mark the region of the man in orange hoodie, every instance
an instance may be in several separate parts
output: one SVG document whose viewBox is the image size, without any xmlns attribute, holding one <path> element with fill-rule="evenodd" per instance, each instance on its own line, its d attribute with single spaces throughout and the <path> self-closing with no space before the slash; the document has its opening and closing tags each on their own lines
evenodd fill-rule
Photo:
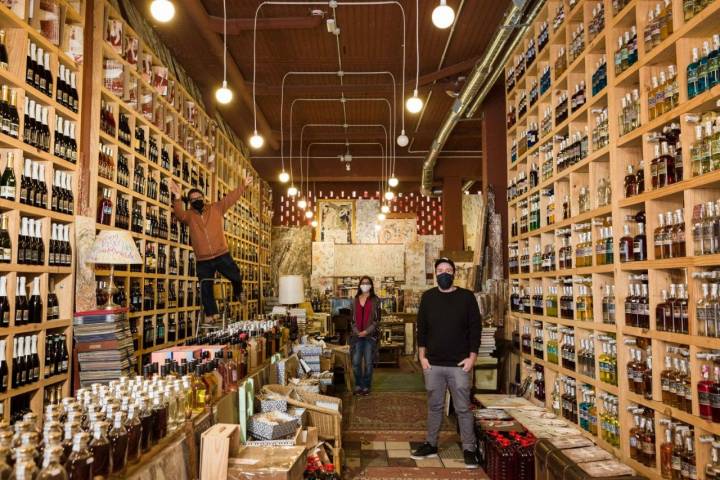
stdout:
<svg viewBox="0 0 720 480">
<path fill-rule="evenodd" d="M 218 320 L 218 310 L 214 295 L 212 282 L 202 280 L 214 278 L 216 271 L 231 281 L 233 289 L 233 299 L 238 300 L 242 291 L 242 275 L 229 252 L 223 226 L 225 213 L 238 201 L 245 190 L 253 181 L 252 176 L 247 175 L 240 186 L 227 194 L 224 198 L 214 203 L 206 202 L 203 193 L 195 188 L 190 189 L 186 197 L 191 209 L 185 210 L 183 206 L 180 187 L 170 179 L 169 188 L 174 198 L 173 205 L 175 215 L 177 220 L 189 226 L 190 237 L 196 260 L 196 269 L 198 278 L 201 282 L 201 295 L 203 307 L 207 322 L 212 323 Z"/>
</svg>

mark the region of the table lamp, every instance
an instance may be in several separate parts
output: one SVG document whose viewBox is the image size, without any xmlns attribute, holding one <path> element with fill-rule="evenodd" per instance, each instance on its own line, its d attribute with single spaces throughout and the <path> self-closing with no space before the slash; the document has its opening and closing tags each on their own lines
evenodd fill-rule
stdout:
<svg viewBox="0 0 720 480">
<path fill-rule="evenodd" d="M 278 303 L 281 305 L 297 305 L 304 302 L 304 284 L 303 277 L 299 275 L 283 275 L 279 277 L 279 290 Z"/>
<path fill-rule="evenodd" d="M 139 253 L 134 240 L 129 232 L 121 230 L 102 230 L 96 237 L 90 252 L 86 260 L 88 263 L 101 264 L 107 264 L 111 266 L 110 277 L 108 287 L 108 299 L 105 305 L 98 306 L 99 309 L 111 310 L 120 307 L 113 302 L 113 293 L 115 289 L 113 278 L 114 270 L 114 265 L 121 265 L 142 264 L 143 260 Z"/>
</svg>

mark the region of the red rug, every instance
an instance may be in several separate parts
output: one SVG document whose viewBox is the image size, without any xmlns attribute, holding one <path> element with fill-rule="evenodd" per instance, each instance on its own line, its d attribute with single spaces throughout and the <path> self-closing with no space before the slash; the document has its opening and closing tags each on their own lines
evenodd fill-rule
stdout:
<svg viewBox="0 0 720 480">
<path fill-rule="evenodd" d="M 383 432 L 395 434 L 408 434 L 418 432 L 425 432 L 427 428 L 427 397 L 425 392 L 384 392 L 364 397 L 353 397 L 342 400 L 345 411 L 343 416 L 345 424 L 344 434 L 363 432 Z M 456 431 L 455 421 L 446 417 L 441 428 L 444 431 Z"/>
</svg>

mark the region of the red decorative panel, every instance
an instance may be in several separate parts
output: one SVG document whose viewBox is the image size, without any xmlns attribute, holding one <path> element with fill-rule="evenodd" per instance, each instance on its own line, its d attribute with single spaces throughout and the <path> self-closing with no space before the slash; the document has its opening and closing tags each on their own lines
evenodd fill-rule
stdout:
<svg viewBox="0 0 720 480">
<path fill-rule="evenodd" d="M 442 202 L 441 197 L 426 197 L 414 192 L 409 193 L 398 193 L 390 205 L 391 213 L 415 213 L 417 217 L 417 231 L 419 235 L 434 235 L 443 233 Z M 275 213 L 274 224 L 280 226 L 292 226 L 309 225 L 312 220 L 305 217 L 305 210 L 296 207 L 297 198 L 281 195 L 279 199 L 279 211 Z M 347 198 L 380 199 L 380 192 L 335 191 L 324 191 L 320 190 L 317 194 L 317 199 L 342 199 Z M 307 199 L 308 209 L 314 209 L 316 201 L 311 192 Z"/>
</svg>

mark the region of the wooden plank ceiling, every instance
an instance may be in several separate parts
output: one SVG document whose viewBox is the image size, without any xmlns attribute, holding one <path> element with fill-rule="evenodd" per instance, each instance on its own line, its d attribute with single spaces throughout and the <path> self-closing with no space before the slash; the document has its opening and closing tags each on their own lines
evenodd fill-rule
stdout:
<svg viewBox="0 0 720 480">
<path fill-rule="evenodd" d="M 304 99 L 387 99 L 393 107 L 393 85 L 389 75 L 345 75 L 341 86 L 338 75 L 294 75 L 287 72 L 337 72 L 340 61 L 345 72 L 392 72 L 397 82 L 396 128 L 399 135 L 404 99 L 411 95 L 415 80 L 415 27 L 416 1 L 399 0 L 406 14 L 405 88 L 400 93 L 403 70 L 403 17 L 398 5 L 339 5 L 335 12 L 339 33 L 339 50 L 335 36 L 327 31 L 325 21 L 334 15 L 329 5 L 265 5 L 259 10 L 256 50 L 256 97 L 258 115 L 267 120 L 275 142 L 267 142 L 262 150 L 254 153 L 253 161 L 261 174 L 272 181 L 280 170 L 280 151 L 270 144 L 281 145 L 281 87 L 285 78 L 283 131 L 285 163 L 288 168 L 291 148 L 293 152 L 293 171 L 298 172 L 300 150 L 304 156 L 310 144 L 309 174 L 311 180 L 361 181 L 379 179 L 381 163 L 379 143 L 386 144 L 383 127 L 302 127 L 311 124 L 364 124 L 388 126 L 393 116 L 385 102 L 376 100 L 352 100 L 345 103 Z M 401 179 L 418 181 L 423 158 L 454 99 L 446 92 L 458 92 L 462 87 L 464 78 L 482 54 L 509 1 L 447 0 L 459 14 L 454 31 L 436 29 L 430 17 L 437 0 L 419 0 L 420 94 L 427 104 L 420 115 L 405 114 L 405 128 L 411 142 L 408 148 L 396 148 L 397 161 L 396 172 Z M 212 94 L 222 80 L 222 60 L 206 42 L 207 28 L 222 32 L 222 0 L 184 0 L 177 3 L 177 17 L 168 25 L 156 24 L 157 31 L 205 93 L 205 103 L 211 108 L 218 108 L 241 138 L 248 138 L 253 130 L 252 102 L 240 99 L 237 76 L 228 80 L 237 96 L 230 106 L 216 105 Z M 227 0 L 229 61 L 236 64 L 248 91 L 252 91 L 253 71 L 253 19 L 260 0 Z M 466 157 L 447 161 L 463 163 L 470 177 L 479 178 L 480 166 L 480 149 L 480 120 L 459 123 L 445 147 L 448 156 Z M 347 172 L 336 156 L 347 151 L 346 140 L 354 158 L 351 171 Z M 148 11 L 150 0 L 134 0 L 139 8 Z"/>
</svg>

